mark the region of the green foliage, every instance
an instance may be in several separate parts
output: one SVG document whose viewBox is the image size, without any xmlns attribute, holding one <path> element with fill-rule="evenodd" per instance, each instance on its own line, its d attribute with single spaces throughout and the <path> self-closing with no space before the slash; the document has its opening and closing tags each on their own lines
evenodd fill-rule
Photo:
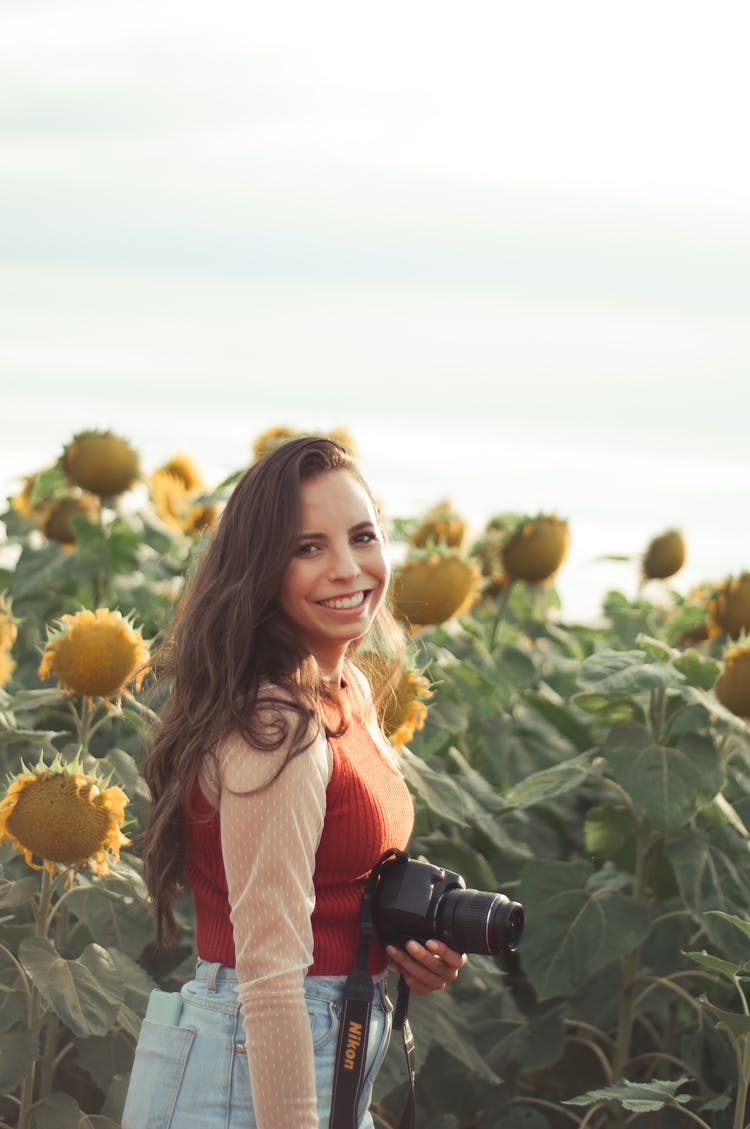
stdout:
<svg viewBox="0 0 750 1129">
<path fill-rule="evenodd" d="M 750 741 L 746 724 L 719 704 L 711 690 L 721 668 L 715 641 L 680 646 L 705 620 L 704 612 L 672 596 L 662 607 L 609 592 L 597 626 L 566 623 L 553 587 L 518 585 L 484 599 L 464 618 L 416 634 L 417 659 L 435 689 L 425 726 L 402 752 L 402 767 L 415 801 L 416 821 L 410 852 L 460 872 L 475 890 L 500 891 L 524 903 L 527 927 L 519 953 L 472 957 L 451 990 L 410 1003 L 418 1057 L 418 1123 L 431 1129 L 557 1129 L 585 1119 L 589 1129 L 624 1124 L 622 1110 L 659 1129 L 694 1120 L 711 1129 L 743 1129 L 750 1062 L 750 1024 L 744 993 L 750 973 Z M 153 986 L 175 989 L 194 961 L 192 906 L 180 904 L 178 946 L 168 957 L 158 952 L 138 856 L 127 850 L 109 876 L 82 870 L 70 887 L 32 873 L 9 844 L 0 846 L 0 1093 L 0 1121 L 23 1127 L 117 1129 L 141 1017 Z M 84 746 L 83 770 L 111 777 L 129 796 L 127 833 L 132 840 L 146 823 L 149 802 L 140 767 L 148 710 L 137 694 L 109 707 L 84 707 L 38 681 L 37 670 L 48 627 L 64 614 L 101 606 L 132 614 L 145 639 L 159 638 L 197 544 L 168 527 L 145 504 L 120 511 L 103 509 L 96 523 L 77 516 L 72 550 L 45 540 L 32 519 L 10 510 L 4 516 L 10 560 L 0 572 L 18 623 L 14 679 L 0 693 L 0 772 L 5 779 L 42 755 L 70 760 Z M 395 1044 L 378 1080 L 374 1120 L 380 1127 L 397 1125 L 406 1073 Z M 66 487 L 56 467 L 38 477 L 30 503 L 57 497 Z M 221 503 L 236 475 L 204 499 Z"/>
</svg>

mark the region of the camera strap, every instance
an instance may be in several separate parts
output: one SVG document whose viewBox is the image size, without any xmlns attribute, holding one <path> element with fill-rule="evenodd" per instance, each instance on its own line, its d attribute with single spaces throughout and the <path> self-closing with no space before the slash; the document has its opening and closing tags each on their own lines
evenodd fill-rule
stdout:
<svg viewBox="0 0 750 1129">
<path fill-rule="evenodd" d="M 348 976 L 345 984 L 334 1074 L 329 1129 L 357 1129 L 358 1106 L 367 1052 L 370 1018 L 373 996 L 373 981 L 368 969 L 370 950 L 375 933 L 373 903 L 383 867 L 393 861 L 405 861 L 408 857 L 405 852 L 393 849 L 384 853 L 377 861 L 365 883 L 360 912 L 360 939 L 356 967 Z M 414 1041 L 406 1016 L 408 1007 L 409 989 L 404 980 L 400 977 L 397 1003 L 392 1028 L 402 1031 L 409 1078 L 409 1095 L 398 1129 L 413 1129 L 415 1064 Z"/>
</svg>

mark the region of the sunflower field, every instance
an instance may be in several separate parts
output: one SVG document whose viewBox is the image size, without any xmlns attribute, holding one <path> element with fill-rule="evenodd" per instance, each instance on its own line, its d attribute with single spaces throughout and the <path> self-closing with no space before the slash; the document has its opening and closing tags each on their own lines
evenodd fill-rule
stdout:
<svg viewBox="0 0 750 1129">
<path fill-rule="evenodd" d="M 459 872 L 473 890 L 502 892 L 525 906 L 526 930 L 519 951 L 494 957 L 472 955 L 455 986 L 410 1004 L 417 1054 L 417 1125 L 422 1129 L 601 1129 L 606 1126 L 745 1128 L 750 1065 L 750 573 L 709 581 L 681 597 L 668 584 L 684 563 L 686 548 L 679 530 L 660 532 L 643 551 L 638 599 L 610 591 L 595 624 L 568 623 L 553 586 L 575 532 L 557 515 L 498 513 L 475 539 L 449 501 L 438 501 L 430 512 L 393 521 L 392 538 L 404 552 L 392 584 L 393 607 L 410 629 L 411 656 L 381 713 L 416 803 L 416 823 L 410 853 Z M 149 660 L 179 594 L 182 580 L 238 475 L 209 488 L 191 457 L 178 453 L 147 472 L 130 442 L 108 432 L 83 431 L 7 501 L 0 580 L 0 1129 L 118 1129 L 141 1018 L 153 987 L 175 990 L 194 972 L 193 913 L 189 897 L 178 905 L 179 944 L 167 953 L 158 948 L 135 841 L 148 816 L 149 799 L 140 768 L 163 690 L 148 673 Z M 374 1116 L 380 1128 L 397 1125 L 405 1094 L 405 1066 L 395 1038 L 378 1083 Z M 289 436 L 281 427 L 257 439 L 252 458 Z M 375 673 L 382 656 L 364 654 L 361 665 Z"/>
</svg>

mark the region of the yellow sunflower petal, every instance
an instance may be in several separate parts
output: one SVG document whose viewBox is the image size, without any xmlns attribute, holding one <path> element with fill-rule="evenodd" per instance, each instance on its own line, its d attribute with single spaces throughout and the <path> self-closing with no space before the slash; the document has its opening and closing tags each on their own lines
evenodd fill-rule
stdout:
<svg viewBox="0 0 750 1129">
<path fill-rule="evenodd" d="M 4 687 L 10 680 L 16 667 L 16 663 L 11 656 L 6 650 L 0 650 L 0 688 Z"/>
<path fill-rule="evenodd" d="M 141 669 L 150 657 L 143 638 L 118 611 L 100 608 L 95 611 L 87 610 L 61 617 L 62 630 L 51 638 L 45 648 L 38 674 L 43 679 L 55 674 L 59 685 L 66 693 L 79 693 L 89 697 L 116 698 L 132 680 L 139 689 L 144 673 Z"/>
<path fill-rule="evenodd" d="M 74 872 L 88 865 L 96 873 L 108 873 L 110 856 L 116 863 L 121 847 L 130 842 L 121 832 L 127 798 L 118 786 L 101 790 L 96 778 L 82 773 L 58 770 L 38 769 L 31 773 L 20 773 L 14 778 L 0 804 L 0 841 L 7 840 L 23 855 L 28 865 L 35 869 L 44 868 L 55 874 L 64 869 Z"/>
</svg>

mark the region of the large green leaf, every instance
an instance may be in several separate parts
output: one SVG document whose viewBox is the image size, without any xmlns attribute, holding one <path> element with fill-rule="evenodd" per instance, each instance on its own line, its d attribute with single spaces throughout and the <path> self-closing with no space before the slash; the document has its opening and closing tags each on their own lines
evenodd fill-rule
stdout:
<svg viewBox="0 0 750 1129">
<path fill-rule="evenodd" d="M 33 1108 L 33 1121 L 34 1129 L 119 1129 L 117 1123 L 102 1115 L 90 1115 L 83 1112 L 76 1101 L 71 1095 L 57 1092 L 51 1094 L 35 1104 Z"/>
<path fill-rule="evenodd" d="M 645 727 L 634 725 L 618 726 L 609 734 L 604 750 L 614 778 L 656 829 L 666 834 L 679 830 L 687 823 L 701 803 L 707 803 L 717 792 L 724 781 L 719 756 L 711 739 L 687 733 L 681 740 L 681 747 L 671 747 L 657 744 Z"/>
<path fill-rule="evenodd" d="M 20 945 L 19 960 L 49 1005 L 74 1033 L 82 1036 L 105 1035 L 114 1024 L 122 998 L 120 979 L 114 964 L 103 947 L 91 943 L 77 960 L 67 960 L 60 956 L 51 942 L 43 937 L 26 938 Z"/>
<path fill-rule="evenodd" d="M 607 650 L 594 654 L 585 660 L 579 672 L 578 681 L 582 689 L 603 694 L 627 695 L 664 687 L 677 687 L 685 681 L 685 677 L 670 664 L 662 662 L 649 662 L 646 652 L 642 650 L 618 651 Z"/>
<path fill-rule="evenodd" d="M 677 1094 L 678 1088 L 689 1080 L 685 1075 L 675 1080 L 667 1081 L 662 1080 L 634 1083 L 625 1079 L 608 1086 L 591 1090 L 574 1098 L 563 1100 L 565 1105 L 589 1106 L 604 1101 L 616 1101 L 626 1109 L 634 1112 L 643 1113 L 678 1104 L 685 1104 L 692 1099 L 690 1094 Z"/>
<path fill-rule="evenodd" d="M 39 879 L 30 876 L 14 881 L 10 881 L 0 877 L 0 909 L 13 907 L 17 907 L 30 901 L 39 891 Z"/>
<path fill-rule="evenodd" d="M 616 725 L 643 719 L 643 711 L 637 702 L 626 695 L 581 692 L 572 696 L 572 704 L 590 715 L 604 725 Z"/>
<path fill-rule="evenodd" d="M 154 939 L 155 929 L 152 913 L 144 903 L 130 896 L 125 880 L 108 886 L 83 886 L 70 892 L 67 899 L 69 908 L 87 928 L 91 936 L 107 947 L 114 946 L 133 957 L 138 957 L 148 943 Z"/>
<path fill-rule="evenodd" d="M 750 1035 L 750 1016 L 740 1012 L 733 1012 L 720 1008 L 713 1004 L 706 998 L 702 996 L 701 1001 L 703 1005 L 710 1013 L 716 1022 L 718 1028 L 725 1031 L 735 1039 L 741 1039 Z"/>
<path fill-rule="evenodd" d="M 463 791 L 455 780 L 443 773 L 437 772 L 409 750 L 403 747 L 400 752 L 400 765 L 405 779 L 416 800 L 425 805 L 430 812 L 452 823 L 461 824 L 466 823 L 467 806 Z"/>
<path fill-rule="evenodd" d="M 708 912 L 713 916 L 720 918 L 732 925 L 742 933 L 745 937 L 750 939 L 750 921 L 742 919 L 733 914 L 730 914 L 717 910 Z"/>
<path fill-rule="evenodd" d="M 566 1035 L 563 1021 L 566 1017 L 567 1003 L 551 1005 L 547 1003 L 540 1006 L 521 1023 L 514 1024 L 491 1051 L 491 1064 L 502 1075 L 507 1074 L 510 1064 L 517 1064 L 525 1071 L 539 1070 L 552 1066 L 561 1058 L 564 1051 Z"/>
<path fill-rule="evenodd" d="M 714 719 L 719 721 L 729 728 L 747 737 L 748 733 L 748 726 L 746 721 L 733 713 L 719 702 L 714 696 L 695 686 L 687 684 L 680 689 L 681 696 L 687 701 L 703 706 Z"/>
<path fill-rule="evenodd" d="M 750 919 L 750 886 L 748 882 L 750 871 L 750 847 L 746 839 L 729 826 L 719 825 L 707 829 L 691 830 L 671 837 L 666 841 L 665 850 L 677 880 L 680 893 L 685 903 L 701 922 L 708 936 L 729 958 L 744 962 L 748 957 L 748 943 L 746 938 L 739 935 L 733 924 L 708 911 L 718 910 L 730 915 Z"/>
<path fill-rule="evenodd" d="M 525 695 L 525 703 L 538 712 L 557 729 L 560 734 L 575 745 L 578 751 L 582 752 L 591 747 L 594 742 L 592 735 L 591 727 L 580 720 L 575 711 L 571 706 L 563 701 L 553 700 L 548 696 L 548 692 L 530 692 Z"/>
<path fill-rule="evenodd" d="M 712 688 L 721 671 L 721 664 L 715 660 L 702 655 L 694 649 L 689 649 L 674 660 L 674 667 L 684 675 L 689 685 L 707 691 Z"/>
<path fill-rule="evenodd" d="M 529 807 L 536 804 L 545 803 L 580 786 L 587 777 L 591 767 L 591 756 L 585 753 L 528 776 L 509 791 L 506 797 L 508 803 L 521 808 Z"/>
<path fill-rule="evenodd" d="M 704 951 L 698 952 L 685 952 L 685 956 L 693 962 L 705 968 L 718 973 L 734 983 L 742 967 L 736 963 L 727 961 Z"/>
<path fill-rule="evenodd" d="M 522 949 L 523 966 L 540 1000 L 572 993 L 609 962 L 631 951 L 645 939 L 651 923 L 652 910 L 616 890 L 605 887 L 592 890 L 584 886 L 580 879 L 589 877 L 591 869 L 584 864 L 568 865 L 534 861 L 524 868 L 521 874 L 520 897 L 526 908 L 526 928 Z M 566 878 L 578 878 L 577 888 L 569 888 Z"/>
<path fill-rule="evenodd" d="M 38 1037 L 36 1032 L 16 1029 L 0 1035 L 0 1093 L 12 1093 L 26 1076 L 35 1060 L 38 1053 Z"/>
<path fill-rule="evenodd" d="M 477 772 L 457 748 L 451 746 L 447 755 L 447 762 L 453 769 L 463 785 L 467 794 L 487 812 L 497 814 L 507 811 L 508 803 L 492 786 L 483 775 Z"/>
</svg>

